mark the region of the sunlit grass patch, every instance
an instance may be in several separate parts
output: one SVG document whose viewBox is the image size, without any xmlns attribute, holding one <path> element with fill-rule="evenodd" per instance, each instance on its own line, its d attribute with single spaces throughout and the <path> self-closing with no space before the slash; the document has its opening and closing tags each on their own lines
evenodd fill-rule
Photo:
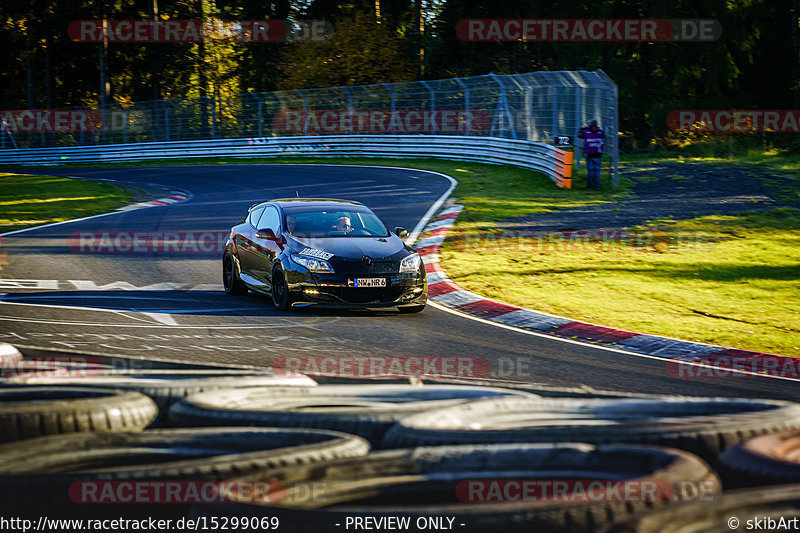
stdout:
<svg viewBox="0 0 800 533">
<path fill-rule="evenodd" d="M 85 181 L 70 178 L 9 173 L 0 173 L 0 233 L 28 227 L 74 219 L 112 211 L 132 201 L 133 194 L 111 184 Z"/>
<path fill-rule="evenodd" d="M 473 237 L 468 247 L 460 224 L 443 248 L 442 263 L 451 278 L 471 291 L 509 303 L 567 317 L 635 331 L 761 351 L 800 356 L 800 260 L 800 211 L 787 208 L 741 216 L 708 216 L 678 222 L 662 220 L 659 229 L 630 232 L 628 240 L 561 236 L 542 242 L 541 236 L 482 239 Z"/>
</svg>

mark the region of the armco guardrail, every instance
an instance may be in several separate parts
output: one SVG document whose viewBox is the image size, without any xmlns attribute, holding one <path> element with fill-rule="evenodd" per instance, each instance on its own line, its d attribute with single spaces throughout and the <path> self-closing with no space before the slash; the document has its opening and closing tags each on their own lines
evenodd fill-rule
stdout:
<svg viewBox="0 0 800 533">
<path fill-rule="evenodd" d="M 573 154 L 544 143 L 489 137 L 414 135 L 405 136 L 345 135 L 323 136 L 249 138 L 167 142 L 9 150 L 0 150 L 0 164 L 27 165 L 52 165 L 113 162 L 134 162 L 161 159 L 207 157 L 264 157 L 305 154 L 321 157 L 359 156 L 364 157 L 427 157 L 512 165 L 544 172 L 560 187 L 571 188 L 571 171 Z"/>
</svg>

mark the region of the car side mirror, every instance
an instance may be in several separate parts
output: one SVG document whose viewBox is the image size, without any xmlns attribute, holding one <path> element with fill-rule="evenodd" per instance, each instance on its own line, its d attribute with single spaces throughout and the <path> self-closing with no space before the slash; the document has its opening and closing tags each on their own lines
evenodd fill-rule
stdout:
<svg viewBox="0 0 800 533">
<path fill-rule="evenodd" d="M 257 238 L 276 241 L 276 236 L 274 232 L 271 228 L 261 228 L 263 229 L 258 229 L 256 233 Z"/>
<path fill-rule="evenodd" d="M 394 232 L 399 238 L 404 238 L 408 236 L 408 230 L 402 227 L 396 227 L 394 228 Z"/>
</svg>

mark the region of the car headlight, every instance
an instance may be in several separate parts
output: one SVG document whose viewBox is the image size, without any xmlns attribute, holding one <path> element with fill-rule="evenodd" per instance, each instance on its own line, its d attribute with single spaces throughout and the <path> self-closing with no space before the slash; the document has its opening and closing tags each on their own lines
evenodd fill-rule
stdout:
<svg viewBox="0 0 800 533">
<path fill-rule="evenodd" d="M 400 273 L 409 272 L 414 273 L 418 271 L 421 263 L 421 258 L 418 253 L 413 253 L 402 260 L 400 264 Z"/>
<path fill-rule="evenodd" d="M 291 254 L 291 259 L 296 263 L 306 268 L 311 272 L 324 273 L 333 273 L 333 269 L 329 262 L 321 259 L 304 256 L 297 254 Z"/>
</svg>

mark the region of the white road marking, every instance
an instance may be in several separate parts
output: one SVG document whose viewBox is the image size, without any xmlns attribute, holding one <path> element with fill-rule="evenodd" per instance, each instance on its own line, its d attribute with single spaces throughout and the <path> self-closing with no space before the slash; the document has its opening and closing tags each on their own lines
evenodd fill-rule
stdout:
<svg viewBox="0 0 800 533">
<path fill-rule="evenodd" d="M 173 291 L 192 292 L 205 291 L 222 292 L 224 289 L 222 284 L 199 284 L 191 286 L 185 283 L 161 282 L 138 286 L 126 281 L 116 281 L 102 284 L 89 280 L 46 280 L 24 279 L 0 279 L 0 290 L 21 289 L 58 290 L 64 288 L 66 284 L 70 284 L 75 290 L 88 291 L 108 291 L 112 290 L 129 291 Z"/>
<path fill-rule="evenodd" d="M 75 321 L 57 320 L 45 320 L 38 318 L 26 319 L 14 316 L 4 316 L 0 315 L 0 321 L 5 321 L 29 323 L 55 325 L 69 325 L 87 327 L 141 328 L 164 329 L 200 329 L 204 330 L 225 328 L 223 329 L 263 329 L 294 328 L 299 327 L 308 328 L 309 326 L 299 323 L 271 324 L 243 324 L 239 322 L 230 323 L 198 325 L 194 326 L 184 325 L 173 326 L 165 325 L 160 325 L 149 322 L 141 324 L 113 323 L 95 323 Z"/>
<path fill-rule="evenodd" d="M 170 313 L 141 312 L 145 315 L 149 317 L 158 322 L 166 325 L 175 326 L 179 325 Z"/>
</svg>

